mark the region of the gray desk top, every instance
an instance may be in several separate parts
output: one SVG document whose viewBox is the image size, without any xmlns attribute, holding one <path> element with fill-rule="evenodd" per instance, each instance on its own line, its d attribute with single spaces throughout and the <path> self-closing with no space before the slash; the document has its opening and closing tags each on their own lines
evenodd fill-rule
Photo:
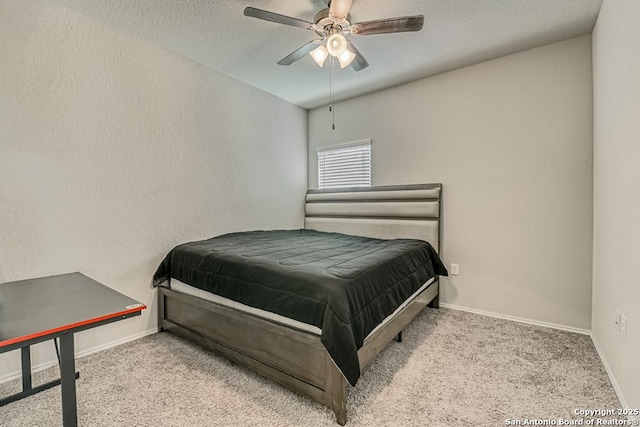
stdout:
<svg viewBox="0 0 640 427">
<path fill-rule="evenodd" d="M 90 327 L 91 324 L 141 311 L 147 306 L 107 287 L 80 273 L 67 274 L 0 284 L 0 347 L 51 335 L 63 331 Z"/>
</svg>

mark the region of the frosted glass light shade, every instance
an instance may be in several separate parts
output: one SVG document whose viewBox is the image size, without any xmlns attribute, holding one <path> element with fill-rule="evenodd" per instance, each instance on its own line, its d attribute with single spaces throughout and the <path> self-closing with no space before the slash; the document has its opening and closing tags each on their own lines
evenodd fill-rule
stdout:
<svg viewBox="0 0 640 427">
<path fill-rule="evenodd" d="M 328 56 L 328 52 L 326 47 L 324 45 L 320 45 L 320 46 L 310 52 L 311 57 L 312 57 L 319 66 L 322 67 L 324 63 Z"/>
<path fill-rule="evenodd" d="M 347 43 L 346 39 L 341 33 L 335 33 L 328 37 L 327 42 L 327 49 L 329 54 L 335 57 L 339 57 L 347 48 Z"/>
<path fill-rule="evenodd" d="M 344 68 L 350 64 L 353 60 L 355 58 L 355 54 L 350 51 L 349 49 L 345 49 L 343 53 L 338 56 L 338 58 L 341 68 Z"/>
</svg>

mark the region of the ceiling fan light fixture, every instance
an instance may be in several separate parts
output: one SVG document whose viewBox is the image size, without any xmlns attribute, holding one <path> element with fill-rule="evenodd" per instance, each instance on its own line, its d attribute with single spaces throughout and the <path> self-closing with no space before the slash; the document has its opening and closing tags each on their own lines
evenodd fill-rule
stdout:
<svg viewBox="0 0 640 427">
<path fill-rule="evenodd" d="M 327 48 L 323 45 L 321 45 L 316 48 L 310 52 L 310 55 L 319 66 L 322 67 L 329 54 Z"/>
<path fill-rule="evenodd" d="M 356 55 L 348 49 L 345 49 L 345 50 L 338 58 L 340 65 L 341 68 L 344 68 L 351 64 Z"/>
<path fill-rule="evenodd" d="M 331 56 L 338 57 L 346 50 L 347 46 L 347 41 L 345 37 L 339 32 L 335 32 L 327 38 L 326 47 L 328 52 Z"/>
</svg>

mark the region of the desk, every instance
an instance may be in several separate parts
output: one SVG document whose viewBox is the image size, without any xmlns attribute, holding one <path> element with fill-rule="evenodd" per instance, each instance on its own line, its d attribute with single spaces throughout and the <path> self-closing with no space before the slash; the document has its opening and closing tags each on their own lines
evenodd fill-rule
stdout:
<svg viewBox="0 0 640 427">
<path fill-rule="evenodd" d="M 77 427 L 76 389 L 75 382 L 79 375 L 75 370 L 74 333 L 139 315 L 146 306 L 111 289 L 80 273 L 67 274 L 5 283 L 0 285 L 0 353 L 20 349 L 21 353 L 23 391 L 0 400 L 1 406 L 55 386 L 61 384 L 63 423 L 64 427 Z M 31 345 L 56 338 L 60 339 L 60 379 L 32 388 L 30 349 Z"/>
</svg>

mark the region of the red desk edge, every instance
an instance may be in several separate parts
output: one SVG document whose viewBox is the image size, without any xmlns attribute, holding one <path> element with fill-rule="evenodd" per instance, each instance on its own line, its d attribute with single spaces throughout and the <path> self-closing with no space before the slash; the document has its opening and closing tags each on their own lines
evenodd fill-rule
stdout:
<svg viewBox="0 0 640 427">
<path fill-rule="evenodd" d="M 0 342 L 0 347 L 3 347 L 23 342 L 72 329 L 114 318 L 128 315 L 136 312 L 140 312 L 148 307 L 141 303 L 140 305 L 130 309 L 78 322 L 54 328 L 23 336 L 14 338 Z"/>
</svg>

